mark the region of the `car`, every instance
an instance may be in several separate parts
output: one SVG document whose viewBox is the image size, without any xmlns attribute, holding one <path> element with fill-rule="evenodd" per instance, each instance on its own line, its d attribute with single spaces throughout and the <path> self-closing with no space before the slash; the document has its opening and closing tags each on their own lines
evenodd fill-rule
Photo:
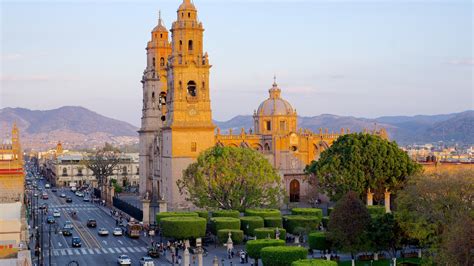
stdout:
<svg viewBox="0 0 474 266">
<path fill-rule="evenodd" d="M 84 197 L 83 200 L 85 202 L 90 202 L 90 198 L 88 197 Z"/>
<path fill-rule="evenodd" d="M 152 258 L 147 256 L 143 257 L 139 260 L 140 265 L 143 266 L 154 266 L 154 262 Z"/>
<path fill-rule="evenodd" d="M 78 191 L 74 194 L 79 197 L 84 197 L 84 193 L 79 191 Z"/>
<path fill-rule="evenodd" d="M 42 196 L 43 200 L 47 200 L 49 198 L 47 193 L 43 193 Z"/>
<path fill-rule="evenodd" d="M 109 232 L 106 228 L 100 228 L 98 231 L 98 235 L 102 236 L 106 236 L 110 233 Z"/>
<path fill-rule="evenodd" d="M 70 189 L 73 193 L 74 192 L 78 189 L 77 188 L 73 186 L 74 187 L 70 187 Z"/>
<path fill-rule="evenodd" d="M 56 188 L 52 188 L 51 191 L 53 192 L 57 192 L 57 189 Z"/>
<path fill-rule="evenodd" d="M 38 197 L 39 196 L 38 193 L 34 193 L 34 197 Z"/>
<path fill-rule="evenodd" d="M 65 236 L 72 236 L 72 231 L 69 229 L 67 229 L 63 228 L 62 231 L 62 235 Z"/>
<path fill-rule="evenodd" d="M 75 247 L 81 247 L 81 239 L 78 237 L 73 237 L 72 240 L 72 246 Z"/>
<path fill-rule="evenodd" d="M 53 217 L 60 217 L 61 215 L 59 211 L 58 210 L 54 210 L 53 215 Z"/>
<path fill-rule="evenodd" d="M 116 236 L 122 236 L 123 234 L 123 232 L 121 228 L 116 227 L 116 228 L 113 229 L 113 235 Z"/>
<path fill-rule="evenodd" d="M 63 228 L 66 229 L 70 229 L 72 230 L 74 228 L 72 222 L 70 221 L 66 221 Z"/>
<path fill-rule="evenodd" d="M 66 194 L 65 193 L 61 193 L 60 196 L 62 198 L 66 198 Z"/>
<path fill-rule="evenodd" d="M 48 204 L 46 203 L 44 203 L 40 205 L 39 208 L 40 209 L 47 209 L 48 208 Z"/>
<path fill-rule="evenodd" d="M 50 224 L 54 224 L 55 222 L 55 218 L 54 217 L 50 215 L 50 216 L 47 217 L 47 223 Z"/>
<path fill-rule="evenodd" d="M 97 223 L 95 219 L 88 219 L 87 223 L 87 227 L 94 227 L 94 229 L 97 225 Z"/>
<path fill-rule="evenodd" d="M 67 197 L 66 200 L 67 203 L 72 203 L 73 201 L 71 197 Z"/>
<path fill-rule="evenodd" d="M 131 265 L 132 263 L 131 258 L 127 255 L 120 255 L 117 260 L 118 264 L 121 265 Z"/>
<path fill-rule="evenodd" d="M 50 184 L 45 184 L 45 188 L 50 188 L 51 187 Z"/>
</svg>

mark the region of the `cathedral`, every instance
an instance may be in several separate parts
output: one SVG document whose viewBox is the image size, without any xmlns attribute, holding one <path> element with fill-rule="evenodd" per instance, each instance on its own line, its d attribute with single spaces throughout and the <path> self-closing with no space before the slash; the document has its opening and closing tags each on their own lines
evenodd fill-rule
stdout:
<svg viewBox="0 0 474 266">
<path fill-rule="evenodd" d="M 145 223 L 153 223 L 156 212 L 192 208 L 179 192 L 176 181 L 182 177 L 182 171 L 197 158 L 201 152 L 216 145 L 252 148 L 262 153 L 279 172 L 286 190 L 287 195 L 292 202 L 307 200 L 309 196 L 309 186 L 305 180 L 304 167 L 313 160 L 317 160 L 323 150 L 327 149 L 340 135 L 349 133 L 348 128 L 336 133 L 321 129 L 317 133 L 297 127 L 297 113 L 290 103 L 282 98 L 282 92 L 275 80 L 268 92 L 268 99 L 262 102 L 253 115 L 254 129 L 223 132 L 212 123 L 211 100 L 209 78 L 211 65 L 207 53 L 203 49 L 203 24 L 198 20 L 197 9 L 190 0 L 184 0 L 177 10 L 177 19 L 172 24 L 170 31 L 165 27 L 160 14 L 157 26 L 151 31 L 151 39 L 147 45 L 147 64 L 142 77 L 143 91 L 143 103 L 141 125 L 139 132 L 140 152 L 140 195 L 143 199 L 143 215 Z M 378 134 L 387 135 L 383 129 Z M 171 42 L 168 36 L 171 31 Z"/>
</svg>

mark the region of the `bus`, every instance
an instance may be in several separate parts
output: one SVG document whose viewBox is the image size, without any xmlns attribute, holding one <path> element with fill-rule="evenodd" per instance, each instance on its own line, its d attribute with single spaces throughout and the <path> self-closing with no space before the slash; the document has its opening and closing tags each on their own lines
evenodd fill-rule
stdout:
<svg viewBox="0 0 474 266">
<path fill-rule="evenodd" d="M 138 238 L 140 237 L 140 233 L 142 229 L 142 226 L 138 223 L 134 222 L 130 222 L 127 224 L 126 231 L 127 235 L 131 238 Z"/>
</svg>

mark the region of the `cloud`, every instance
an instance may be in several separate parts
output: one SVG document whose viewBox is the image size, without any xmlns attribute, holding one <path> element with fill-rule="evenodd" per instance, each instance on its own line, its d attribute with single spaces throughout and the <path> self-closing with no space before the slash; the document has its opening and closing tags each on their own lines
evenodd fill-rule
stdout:
<svg viewBox="0 0 474 266">
<path fill-rule="evenodd" d="M 24 55 L 19 53 L 6 53 L 8 54 L 3 54 L 1 57 L 2 61 L 9 61 L 18 60 L 24 57 Z"/>
<path fill-rule="evenodd" d="M 472 58 L 465 58 L 463 59 L 456 59 L 448 61 L 447 63 L 451 65 L 464 66 L 474 66 L 474 59 Z"/>
</svg>

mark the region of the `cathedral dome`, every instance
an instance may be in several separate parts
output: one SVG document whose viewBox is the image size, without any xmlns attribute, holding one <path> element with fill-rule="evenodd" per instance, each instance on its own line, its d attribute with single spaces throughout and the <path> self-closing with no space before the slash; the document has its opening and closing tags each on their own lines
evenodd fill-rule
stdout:
<svg viewBox="0 0 474 266">
<path fill-rule="evenodd" d="M 270 90 L 269 88 L 269 98 L 262 102 L 258 108 L 257 115 L 263 116 L 282 115 L 293 115 L 294 111 L 290 103 L 280 97 L 281 90 L 275 82 Z"/>
<path fill-rule="evenodd" d="M 194 5 L 191 1 L 192 0 L 184 0 L 182 4 L 179 6 L 178 11 L 185 10 L 196 10 L 195 6 Z"/>
</svg>

